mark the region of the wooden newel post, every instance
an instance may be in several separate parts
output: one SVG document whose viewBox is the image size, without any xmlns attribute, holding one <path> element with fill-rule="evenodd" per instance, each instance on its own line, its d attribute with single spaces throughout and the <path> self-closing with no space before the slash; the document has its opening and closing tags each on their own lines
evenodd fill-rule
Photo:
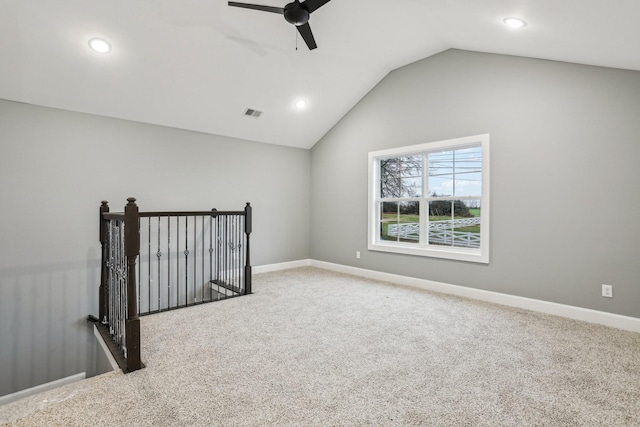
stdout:
<svg viewBox="0 0 640 427">
<path fill-rule="evenodd" d="M 99 239 L 101 246 L 101 276 L 99 290 L 99 318 L 101 322 L 106 323 L 109 316 L 107 300 L 108 301 L 107 295 L 108 285 L 107 286 L 108 276 L 107 261 L 108 257 L 107 232 L 106 222 L 103 217 L 103 214 L 109 212 L 108 201 L 102 201 L 99 210 Z"/>
<path fill-rule="evenodd" d="M 252 208 L 249 203 L 246 203 L 245 210 L 245 225 L 246 243 L 245 272 L 244 270 L 245 278 L 245 294 L 252 294 L 252 269 L 250 259 L 250 235 L 252 231 Z"/>
<path fill-rule="evenodd" d="M 141 369 L 142 365 L 140 355 L 140 322 L 138 314 L 136 284 L 136 260 L 139 253 L 139 209 L 135 202 L 136 198 L 127 198 L 128 203 L 125 207 L 125 254 L 127 261 L 127 317 L 126 321 L 127 371 L 129 372 Z"/>
</svg>

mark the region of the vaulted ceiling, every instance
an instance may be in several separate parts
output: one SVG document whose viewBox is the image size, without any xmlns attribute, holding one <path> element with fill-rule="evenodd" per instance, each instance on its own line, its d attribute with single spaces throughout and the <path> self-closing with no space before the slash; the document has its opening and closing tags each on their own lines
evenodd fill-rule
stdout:
<svg viewBox="0 0 640 427">
<path fill-rule="evenodd" d="M 390 71 L 450 48 L 505 54 L 635 70 L 640 70 L 640 0 L 396 0 L 333 0 L 314 12 L 309 21 L 319 48 L 309 51 L 293 26 L 276 14 L 231 7 L 224 0 L 0 0 L 0 98 L 40 105 L 263 142 L 305 148 L 310 148 Z M 112 45 L 111 53 L 99 54 L 89 49 L 88 40 L 99 36 Z M 505 25 L 502 19 L 514 16 L 527 21 L 527 25 L 517 31 Z M 252 0 L 248 2 L 283 8 L 287 0 Z M 244 116 L 247 108 L 263 111 L 259 118 Z M 299 98 L 308 101 L 305 109 L 297 109 L 294 105 Z"/>
</svg>

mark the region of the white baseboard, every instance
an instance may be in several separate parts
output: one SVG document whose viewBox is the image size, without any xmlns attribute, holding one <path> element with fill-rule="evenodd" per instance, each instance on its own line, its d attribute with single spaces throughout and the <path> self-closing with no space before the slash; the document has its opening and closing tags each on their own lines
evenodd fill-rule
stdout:
<svg viewBox="0 0 640 427">
<path fill-rule="evenodd" d="M 75 382 L 83 380 L 86 378 L 86 373 L 82 372 L 74 375 L 63 378 L 50 382 L 33 387 L 0 397 L 0 406 L 16 401 L 23 398 L 27 397 Z"/>
<path fill-rule="evenodd" d="M 254 274 L 258 274 L 289 269 L 303 267 L 311 265 L 311 260 L 309 259 L 300 260 L 280 263 L 272 264 L 251 267 Z"/>
<path fill-rule="evenodd" d="M 470 298 L 534 311 L 607 326 L 634 332 L 640 332 L 640 318 L 626 316 L 556 303 L 505 294 L 439 282 L 370 270 L 315 260 L 310 260 L 309 265 L 316 267 L 343 273 L 359 276 L 442 293 Z"/>
</svg>

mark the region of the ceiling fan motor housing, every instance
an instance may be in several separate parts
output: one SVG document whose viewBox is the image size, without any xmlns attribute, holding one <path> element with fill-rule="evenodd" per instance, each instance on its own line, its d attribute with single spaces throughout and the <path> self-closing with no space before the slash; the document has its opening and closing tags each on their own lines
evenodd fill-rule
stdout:
<svg viewBox="0 0 640 427">
<path fill-rule="evenodd" d="M 298 1 L 291 3 L 287 4 L 284 9 L 284 16 L 286 21 L 296 26 L 300 26 L 306 24 L 309 20 L 310 14 Z"/>
<path fill-rule="evenodd" d="M 229 6 L 251 9 L 266 12 L 275 13 L 283 16 L 287 22 L 296 26 L 297 32 L 301 35 L 310 51 L 317 48 L 317 46 L 311 28 L 308 22 L 310 18 L 310 14 L 329 2 L 331 0 L 305 0 L 301 3 L 300 0 L 294 0 L 282 8 L 278 7 L 230 1 L 228 3 Z"/>
</svg>

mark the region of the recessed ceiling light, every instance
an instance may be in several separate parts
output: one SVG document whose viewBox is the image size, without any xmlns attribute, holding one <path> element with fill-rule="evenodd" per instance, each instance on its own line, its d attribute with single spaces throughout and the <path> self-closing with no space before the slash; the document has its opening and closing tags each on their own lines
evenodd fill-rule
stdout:
<svg viewBox="0 0 640 427">
<path fill-rule="evenodd" d="M 295 107 L 299 109 L 304 109 L 307 105 L 307 104 L 306 100 L 301 99 L 297 101 L 296 100 Z"/>
<path fill-rule="evenodd" d="M 507 25 L 512 28 L 522 28 L 526 26 L 527 25 L 525 21 L 518 18 L 508 17 L 503 20 L 503 22 Z"/>
<path fill-rule="evenodd" d="M 102 39 L 96 38 L 94 38 L 89 41 L 89 44 L 90 48 L 96 52 L 101 53 L 107 53 L 111 51 L 111 45 L 106 41 Z"/>
</svg>

